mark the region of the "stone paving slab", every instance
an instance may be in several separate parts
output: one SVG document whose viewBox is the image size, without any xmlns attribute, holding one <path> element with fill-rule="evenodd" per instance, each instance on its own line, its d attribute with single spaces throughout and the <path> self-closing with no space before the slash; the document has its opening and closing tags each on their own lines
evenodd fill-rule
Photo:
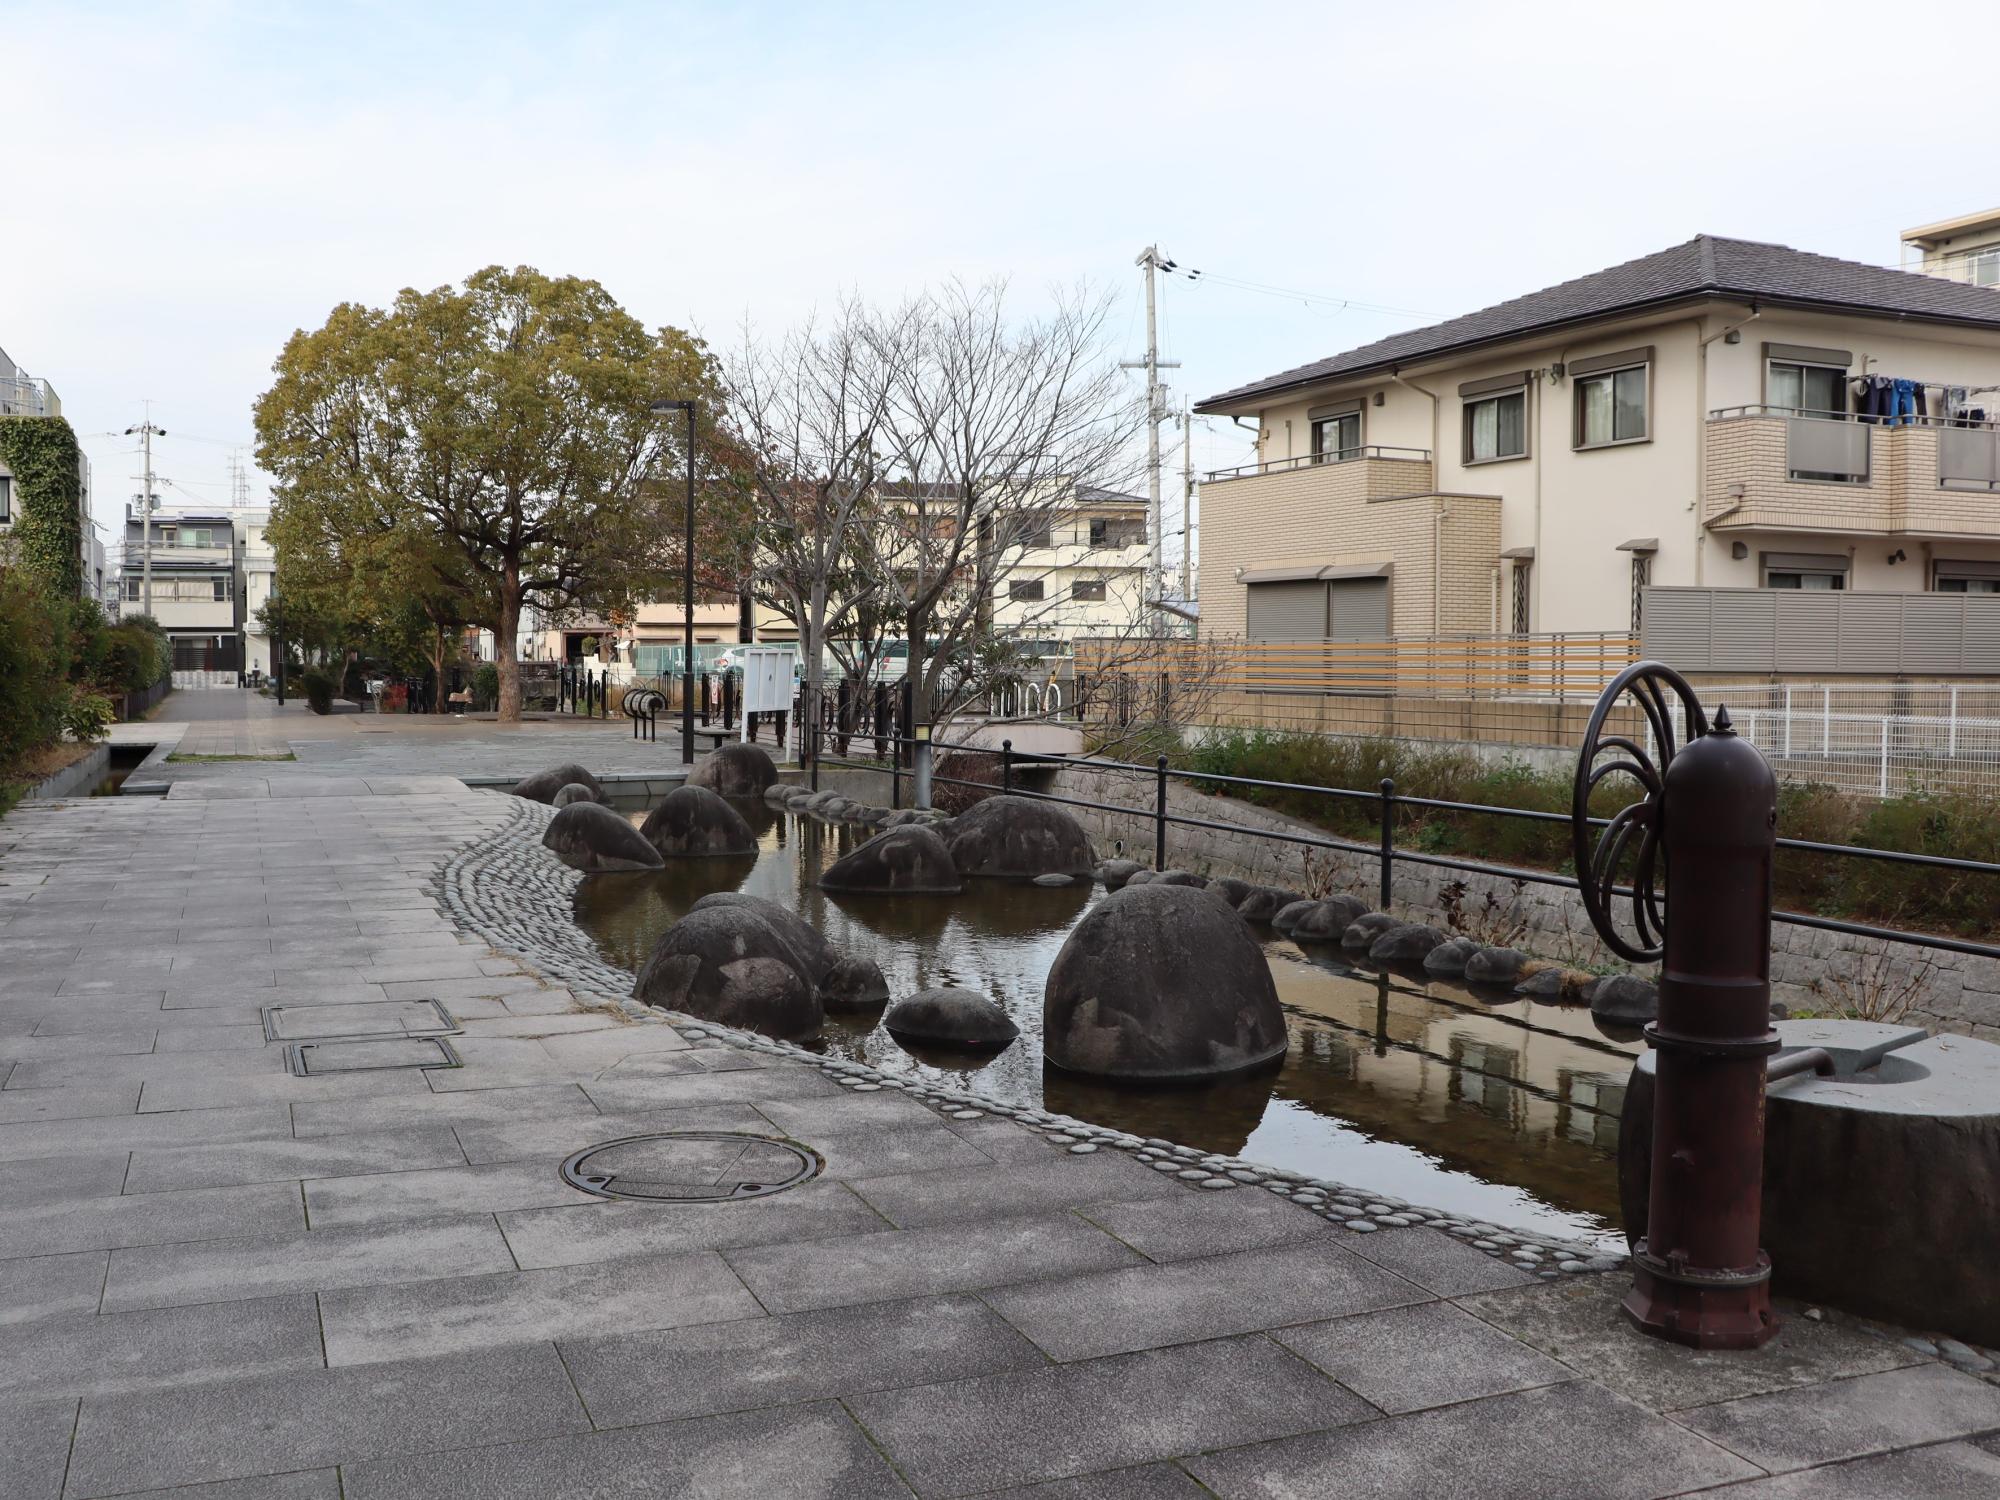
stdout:
<svg viewBox="0 0 2000 1500">
<path fill-rule="evenodd" d="M 296 1296 L 82 1318 L 56 1318 L 13 1328 L 0 1341 L 0 1399 L 59 1394 L 98 1395 L 175 1387 L 186 1382 L 321 1367 L 323 1360 L 319 1314 L 312 1296 Z"/>
<path fill-rule="evenodd" d="M 357 1133 L 305 1141 L 277 1138 L 255 1142 L 191 1146 L 133 1151 L 124 1190 L 133 1193 L 153 1193 L 184 1189 L 464 1165 L 466 1159 L 450 1126 L 439 1125 Z"/>
<path fill-rule="evenodd" d="M 1969 1375 L 1933 1364 L 1753 1396 L 1679 1412 L 1676 1420 L 1774 1473 L 1910 1445 L 1975 1435 L 2000 1429 L 2000 1388 Z"/>
<path fill-rule="evenodd" d="M 695 1249 L 728 1249 L 755 1244 L 818 1239 L 883 1227 L 883 1220 L 843 1183 L 822 1180 L 777 1195 L 728 1203 L 701 1215 L 662 1213 L 658 1204 L 602 1202 L 584 1206 L 504 1212 L 496 1216 L 517 1262 L 523 1269 L 635 1258 Z"/>
<path fill-rule="evenodd" d="M 1081 1206 L 1077 1212 L 1154 1261 L 1165 1262 L 1335 1237 L 1348 1245 L 1360 1240 L 1299 1205 L 1265 1194 L 1182 1192 L 1155 1198 L 1122 1200 Z"/>
<path fill-rule="evenodd" d="M 304 1182 L 307 1219 L 314 1230 L 380 1225 L 450 1214 L 491 1214 L 513 1209 L 590 1205 L 600 1200 L 566 1184 L 544 1159 L 470 1166 L 345 1176 Z"/>
<path fill-rule="evenodd" d="M 73 1399 L 9 1403 L 0 1401 L 0 1493 L 12 1500 L 60 1500 L 68 1464 L 79 1402 Z"/>
<path fill-rule="evenodd" d="M 1575 1379 L 1575 1372 L 1448 1303 L 1431 1302 L 1274 1330 L 1271 1337 L 1387 1413 L 1396 1414 Z"/>
<path fill-rule="evenodd" d="M 9 1209 L 22 1209 L 73 1200 L 119 1194 L 125 1190 L 129 1153 L 84 1154 L 22 1159 L 0 1163 L 0 1204 Z"/>
<path fill-rule="evenodd" d="M 90 1251 L 48 1256 L 0 1259 L 0 1326 L 32 1322 L 60 1316 L 97 1313 L 109 1260 L 108 1251 Z"/>
<path fill-rule="evenodd" d="M 1001 1164 L 980 1173 L 922 1172 L 871 1179 L 855 1183 L 855 1190 L 889 1221 L 904 1229 L 1018 1213 L 1038 1208 L 1068 1207 L 1121 1197 L 1140 1198 L 1188 1191 L 1184 1187 L 1120 1155 L 1102 1153 L 1084 1157 L 1051 1157 L 1045 1161 Z"/>
<path fill-rule="evenodd" d="M 2000 1457 L 1966 1443 L 1949 1443 L 1804 1470 L 1723 1487 L 1707 1493 L 1733 1500 L 1917 1500 L 1987 1500 L 2000 1493 Z"/>
<path fill-rule="evenodd" d="M 222 1236 L 304 1227 L 303 1208 L 295 1190 L 281 1183 L 164 1193 L 66 1200 L 17 1209 L 0 1209 L 0 1257 L 37 1256 L 70 1251 L 163 1245 L 178 1241 L 208 1242 Z"/>
<path fill-rule="evenodd" d="M 1472 1494 L 1552 1500 L 1652 1500 L 1759 1473 L 1743 1459 L 1586 1381 L 1476 1400 L 1295 1438 L 1190 1458 L 1185 1467 L 1222 1500 L 1254 1496 L 1283 1496 L 1290 1500 L 1334 1500 L 1360 1491 L 1375 1500 L 1436 1500 Z"/>
</svg>

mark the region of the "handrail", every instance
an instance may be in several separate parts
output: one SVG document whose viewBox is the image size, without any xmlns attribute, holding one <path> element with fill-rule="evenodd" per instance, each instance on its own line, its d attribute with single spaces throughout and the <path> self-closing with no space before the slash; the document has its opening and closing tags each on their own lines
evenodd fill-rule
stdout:
<svg viewBox="0 0 2000 1500">
<path fill-rule="evenodd" d="M 1388 445 L 1360 445 L 1352 448 L 1300 455 L 1231 468 L 1210 471 L 1205 477 L 1209 482 L 1266 473 L 1280 472 L 1296 468 L 1334 465 L 1373 458 L 1401 462 L 1431 462 L 1432 450 Z"/>
<path fill-rule="evenodd" d="M 1937 414 L 1908 414 L 1895 417 L 1824 409 L 1795 407 L 1766 403 L 1752 403 L 1711 409 L 1706 416 L 1710 422 L 1746 418 L 1804 419 L 1859 424 L 1865 426 L 1891 428 L 1901 426 L 1937 429 L 1980 430 L 2000 430 L 2000 421 L 1990 419 L 1980 420 Z"/>
</svg>

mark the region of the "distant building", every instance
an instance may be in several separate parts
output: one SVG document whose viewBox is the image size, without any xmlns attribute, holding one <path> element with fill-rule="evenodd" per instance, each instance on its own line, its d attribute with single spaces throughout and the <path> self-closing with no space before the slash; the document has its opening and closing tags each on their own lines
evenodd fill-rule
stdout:
<svg viewBox="0 0 2000 1500">
<path fill-rule="evenodd" d="M 30 376 L 0 348 L 0 421 L 10 417 L 62 417 L 60 398 L 48 381 Z M 91 516 L 91 471 L 88 458 L 79 453 L 80 509 L 79 564 L 82 594 L 103 601 L 102 548 L 96 544 Z M 15 492 L 15 478 L 4 461 L 0 459 L 0 536 L 9 531 L 17 520 L 19 500 Z"/>
<path fill-rule="evenodd" d="M 178 688 L 237 686 L 244 670 L 243 624 L 237 574 L 236 524 L 228 510 L 205 512 L 156 510 L 153 517 L 149 585 L 146 541 L 139 508 L 128 504 L 120 592 L 121 615 L 134 616 L 150 612 L 170 641 L 173 683 Z"/>
<path fill-rule="evenodd" d="M 1046 526 L 1029 536 L 996 581 L 991 623 L 1001 637 L 1053 647 L 1044 654 L 1066 654 L 1067 645 L 1079 637 L 1117 635 L 1144 628 L 1145 585 L 1148 556 L 1147 501 L 1144 497 L 1085 487 L 1077 490 L 1074 501 L 1050 512 Z"/>
</svg>

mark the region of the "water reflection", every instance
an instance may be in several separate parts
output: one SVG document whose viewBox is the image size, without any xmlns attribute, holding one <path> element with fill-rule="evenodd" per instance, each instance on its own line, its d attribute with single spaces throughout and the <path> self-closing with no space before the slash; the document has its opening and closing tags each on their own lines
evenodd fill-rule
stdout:
<svg viewBox="0 0 2000 1500">
<path fill-rule="evenodd" d="M 1124 1129 L 1307 1172 L 1500 1223 L 1618 1242 L 1615 1160 L 1618 1115 L 1636 1041 L 1606 1039 L 1584 1010 L 1354 967 L 1335 951 L 1268 939 L 1265 948 L 1287 1017 L 1292 1046 L 1277 1068 L 1211 1085 L 1169 1089 L 1112 1087 L 1045 1066 L 1040 1045 L 1041 995 L 1047 971 L 1067 934 L 1102 892 L 1090 884 L 1053 888 L 975 880 L 961 896 L 829 897 L 814 884 L 824 867 L 866 839 L 868 831 L 804 820 L 757 805 L 760 853 L 753 859 L 683 861 L 663 873 L 586 879 L 576 897 L 576 916 L 611 961 L 636 969 L 663 930 L 710 890 L 741 890 L 792 905 L 841 949 L 875 958 L 895 994 L 953 984 L 991 995 L 1023 1030 L 1017 1042 L 993 1058 L 908 1049 L 887 1035 L 876 1016 L 828 1016 L 824 1048 L 896 1073 L 966 1087 Z"/>
</svg>

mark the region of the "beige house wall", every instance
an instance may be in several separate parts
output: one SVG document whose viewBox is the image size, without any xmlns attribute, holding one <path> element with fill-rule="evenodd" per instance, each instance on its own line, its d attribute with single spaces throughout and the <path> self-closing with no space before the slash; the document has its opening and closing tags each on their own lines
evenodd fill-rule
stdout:
<svg viewBox="0 0 2000 1500">
<path fill-rule="evenodd" d="M 1571 333 L 1530 338 L 1472 357 L 1413 364 L 1390 375 L 1329 384 L 1257 411 L 1261 462 L 1310 453 L 1309 410 L 1353 398 L 1362 401 L 1362 444 L 1428 449 L 1437 491 L 1495 497 L 1499 521 L 1492 551 L 1477 560 L 1464 553 L 1476 534 L 1447 527 L 1447 608 L 1457 630 L 1506 628 L 1511 579 L 1499 552 L 1532 549 L 1530 628 L 1539 632 L 1612 632 L 1630 627 L 1633 559 L 1620 543 L 1655 538 L 1650 583 L 1759 587 L 1759 551 L 1852 551 L 1852 587 L 1908 591 L 1929 588 L 1931 557 L 1988 561 L 2000 539 L 2000 496 L 1937 490 L 1935 435 L 1917 428 L 1875 430 L 1876 479 L 1867 487 L 1801 484 L 1785 478 L 1783 422 L 1750 418 L 1710 424 L 1709 411 L 1764 403 L 1767 341 L 1851 352 L 1854 370 L 1968 386 L 2000 386 L 2000 334 L 1840 315 L 1754 311 L 1746 305 L 1716 302 Z M 1202 488 L 1203 629 L 1220 635 L 1242 631 L 1244 605 L 1236 569 L 1312 560 L 1394 561 L 1394 629 L 1429 631 L 1428 604 L 1414 608 L 1412 583 L 1429 577 L 1431 539 L 1422 528 L 1347 520 L 1369 476 L 1418 468 L 1371 459 L 1208 483 Z M 1650 345 L 1649 437 L 1642 442 L 1579 451 L 1574 444 L 1575 362 Z M 1516 372 L 1527 375 L 1529 453 L 1519 459 L 1466 463 L 1461 385 Z M 1842 531 L 1918 538 L 1901 564 L 1886 561 L 1891 548 L 1840 536 Z M 1754 508 L 1711 533 L 1732 483 L 1743 483 Z M 2000 416 L 2000 394 L 1984 403 Z M 1732 557 L 1739 539 L 1749 556 Z"/>
</svg>

